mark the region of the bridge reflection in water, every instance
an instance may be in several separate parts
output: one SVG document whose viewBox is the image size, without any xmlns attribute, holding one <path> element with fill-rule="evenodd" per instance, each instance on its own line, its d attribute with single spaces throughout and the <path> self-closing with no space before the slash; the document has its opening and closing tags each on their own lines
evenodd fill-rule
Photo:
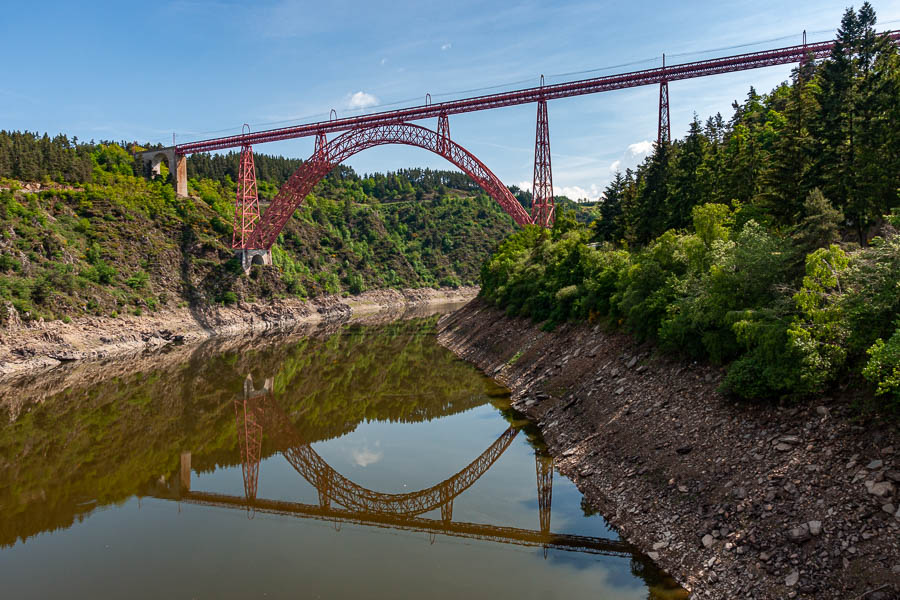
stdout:
<svg viewBox="0 0 900 600">
<path fill-rule="evenodd" d="M 453 501 L 491 468 L 518 435 L 520 429 L 510 426 L 485 451 L 457 473 L 429 488 L 410 493 L 394 494 L 373 491 L 357 484 L 337 472 L 297 434 L 288 416 L 274 400 L 272 393 L 273 381 L 270 377 L 261 388 L 256 389 L 250 376 L 244 381 L 243 394 L 234 401 L 236 429 L 241 453 L 244 497 L 191 490 L 190 452 L 181 454 L 180 482 L 163 490 L 157 490 L 153 497 L 198 505 L 244 510 L 252 517 L 256 512 L 301 518 L 427 533 L 432 536 L 441 535 L 543 548 L 545 559 L 550 549 L 611 556 L 636 557 L 640 554 L 626 542 L 596 537 L 550 532 L 553 469 L 552 458 L 540 450 L 534 450 L 539 516 L 539 530 L 453 521 Z M 259 471 L 264 431 L 267 437 L 276 441 L 286 459 L 303 478 L 317 489 L 318 505 L 257 498 Z M 440 508 L 440 519 L 421 516 Z"/>
</svg>

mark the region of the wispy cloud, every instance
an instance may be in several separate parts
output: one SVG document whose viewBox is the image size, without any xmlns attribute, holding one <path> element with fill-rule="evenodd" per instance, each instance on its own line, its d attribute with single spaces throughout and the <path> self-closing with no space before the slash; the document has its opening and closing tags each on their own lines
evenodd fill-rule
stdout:
<svg viewBox="0 0 900 600">
<path fill-rule="evenodd" d="M 372 94 L 361 91 L 356 92 L 347 96 L 346 107 L 349 109 L 362 109 L 377 105 L 379 103 L 379 99 Z"/>
<path fill-rule="evenodd" d="M 646 140 L 630 144 L 627 149 L 631 156 L 640 156 L 649 154 L 653 149 L 653 142 Z"/>
<path fill-rule="evenodd" d="M 445 43 L 441 45 L 441 50 L 444 51 L 448 50 L 452 48 L 452 43 Z"/>
<path fill-rule="evenodd" d="M 572 200 L 578 201 L 582 200 L 597 201 L 602 194 L 602 191 L 599 186 L 595 184 L 591 184 L 587 190 L 583 186 L 573 185 L 569 186 L 563 185 L 554 185 L 554 196 L 565 196 Z M 531 192 L 532 188 L 532 182 L 526 181 L 520 181 L 517 185 L 520 189 Z"/>
<path fill-rule="evenodd" d="M 621 164 L 621 160 L 615 160 L 609 167 L 610 174 L 611 173 L 615 173 L 619 171 L 620 169 Z"/>
<path fill-rule="evenodd" d="M 352 450 L 352 456 L 355 464 L 364 468 L 379 461 L 383 458 L 383 452 L 379 451 L 374 451 L 367 448 Z"/>
<path fill-rule="evenodd" d="M 594 201 L 598 200 L 601 194 L 600 188 L 595 184 L 591 184 L 588 189 L 576 185 L 572 186 L 554 186 L 554 194 L 564 196 L 576 201 L 585 200 Z"/>
</svg>

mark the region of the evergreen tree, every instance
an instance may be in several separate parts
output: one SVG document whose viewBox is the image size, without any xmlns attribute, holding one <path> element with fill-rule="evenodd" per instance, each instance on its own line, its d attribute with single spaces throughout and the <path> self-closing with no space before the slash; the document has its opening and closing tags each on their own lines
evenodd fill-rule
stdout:
<svg viewBox="0 0 900 600">
<path fill-rule="evenodd" d="M 793 237 L 797 244 L 802 250 L 804 256 L 819 248 L 824 248 L 840 240 L 839 227 L 844 218 L 842 213 L 833 207 L 818 188 L 814 188 L 808 195 L 803 205 L 804 217 L 797 227 Z"/>
<path fill-rule="evenodd" d="M 657 145 L 649 158 L 638 168 L 631 193 L 623 197 L 623 217 L 626 228 L 626 237 L 629 241 L 644 245 L 664 231 L 667 223 L 666 213 L 667 207 L 667 186 L 671 149 L 671 145 L 665 141 Z"/>
<path fill-rule="evenodd" d="M 599 209 L 600 218 L 593 223 L 595 241 L 617 241 L 623 236 L 622 211 L 622 202 L 626 187 L 627 180 L 621 171 L 617 171 L 614 178 L 605 189 Z"/>
<path fill-rule="evenodd" d="M 784 113 L 784 124 L 778 133 L 768 165 L 762 176 L 763 189 L 760 195 L 760 205 L 782 225 L 793 223 L 801 212 L 803 200 L 814 185 L 815 177 L 814 172 L 816 145 L 811 129 L 818 110 L 818 104 L 815 98 L 816 87 L 811 82 L 815 65 L 811 63 L 806 63 L 795 70 L 789 98 Z"/>
<path fill-rule="evenodd" d="M 683 229 L 689 227 L 692 222 L 692 209 L 710 196 L 710 177 L 704 172 L 705 158 L 709 143 L 701 130 L 700 122 L 695 115 L 686 138 L 678 144 L 671 176 L 668 186 L 665 229 Z"/>
</svg>

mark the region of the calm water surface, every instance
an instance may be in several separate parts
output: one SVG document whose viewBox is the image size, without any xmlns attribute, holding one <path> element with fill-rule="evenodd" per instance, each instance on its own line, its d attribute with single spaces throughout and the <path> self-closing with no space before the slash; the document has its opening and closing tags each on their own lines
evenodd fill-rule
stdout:
<svg viewBox="0 0 900 600">
<path fill-rule="evenodd" d="M 433 317 L 373 325 L 333 326 L 298 337 L 254 342 L 228 341 L 100 367 L 84 365 L 4 389 L 8 417 L 0 427 L 0 590 L 1 598 L 582 598 L 623 599 L 687 597 L 663 573 L 621 541 L 600 515 L 591 514 L 574 485 L 554 471 L 536 429 L 509 408 L 508 392 L 435 343 Z"/>
</svg>

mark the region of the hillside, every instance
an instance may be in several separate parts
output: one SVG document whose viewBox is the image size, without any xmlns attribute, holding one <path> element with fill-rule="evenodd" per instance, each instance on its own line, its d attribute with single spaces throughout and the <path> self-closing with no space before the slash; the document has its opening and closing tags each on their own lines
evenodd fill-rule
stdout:
<svg viewBox="0 0 900 600">
<path fill-rule="evenodd" d="M 727 372 L 722 389 L 745 398 L 764 399 L 821 395 L 833 390 L 862 390 L 875 407 L 900 410 L 900 167 L 900 52 L 886 36 L 875 35 L 875 13 L 867 2 L 857 11 L 846 11 L 831 56 L 819 62 L 809 61 L 794 70 L 792 80 L 763 95 L 752 89 L 728 121 L 716 114 L 703 125 L 695 118 L 685 138 L 662 144 L 636 169 L 620 173 L 607 188 L 596 219 L 589 227 L 563 215 L 550 233 L 529 228 L 511 235 L 482 270 L 482 294 L 509 314 L 531 317 L 551 329 L 562 321 L 604 321 L 658 344 L 662 350 L 721 365 Z"/>
<path fill-rule="evenodd" d="M 163 177 L 153 181 L 140 176 L 130 153 L 137 146 L 117 143 L 83 144 L 66 137 L 0 132 L 0 322 L 6 321 L 15 309 L 20 319 L 66 319 L 81 315 L 112 315 L 159 310 L 171 306 L 362 292 L 367 289 L 454 286 L 476 283 L 481 262 L 515 226 L 499 206 L 461 173 L 419 170 L 360 177 L 347 167 L 337 167 L 316 189 L 288 223 L 273 250 L 275 268 L 254 268 L 248 276 L 242 273 L 230 249 L 234 188 L 230 166 L 236 155 L 190 157 L 190 198 L 177 198 Z M 261 197 L 270 199 L 299 161 L 258 155 Z"/>
</svg>

